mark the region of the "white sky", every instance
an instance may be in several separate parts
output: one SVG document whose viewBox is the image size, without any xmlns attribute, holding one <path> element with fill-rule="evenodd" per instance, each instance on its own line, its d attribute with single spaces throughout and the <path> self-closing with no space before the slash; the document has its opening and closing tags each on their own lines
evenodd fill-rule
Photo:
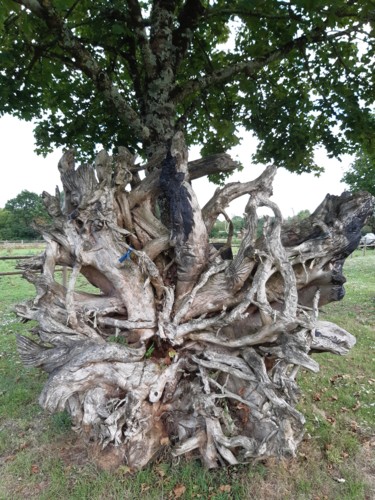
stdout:
<svg viewBox="0 0 375 500">
<path fill-rule="evenodd" d="M 61 186 L 57 164 L 62 154 L 61 149 L 44 158 L 35 154 L 35 147 L 31 123 L 24 122 L 9 116 L 2 116 L 0 120 L 1 175 L 0 192 L 0 208 L 3 208 L 8 200 L 16 197 L 23 189 L 40 194 L 44 191 L 54 194 L 56 185 Z M 312 174 L 303 174 L 299 175 L 290 173 L 284 169 L 279 169 L 274 182 L 273 201 L 277 203 L 285 217 L 295 214 L 302 210 L 307 209 L 311 212 L 318 206 L 327 193 L 339 195 L 347 188 L 340 180 L 352 161 L 352 157 L 344 156 L 341 161 L 328 159 L 323 151 L 318 151 L 316 159 L 319 165 L 326 167 L 326 172 L 317 178 Z M 255 149 L 255 141 L 248 134 L 244 139 L 242 145 L 235 148 L 231 151 L 232 157 L 241 161 L 244 166 L 243 171 L 234 174 L 229 178 L 229 182 L 253 180 L 263 171 L 264 166 L 251 164 L 251 155 Z M 199 201 L 202 207 L 213 194 L 217 187 L 204 179 L 193 181 L 193 186 L 197 194 Z M 246 200 L 242 198 L 232 203 L 227 211 L 231 215 L 242 215 Z M 195 159 L 197 152 L 192 150 L 190 159 Z"/>
</svg>

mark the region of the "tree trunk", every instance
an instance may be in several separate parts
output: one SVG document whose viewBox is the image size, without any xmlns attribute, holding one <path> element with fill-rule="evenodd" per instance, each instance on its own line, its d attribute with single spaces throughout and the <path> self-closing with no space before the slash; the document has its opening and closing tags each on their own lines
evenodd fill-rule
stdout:
<svg viewBox="0 0 375 500">
<path fill-rule="evenodd" d="M 350 333 L 328 322 L 318 322 L 319 306 L 344 297 L 342 263 L 358 244 L 361 226 L 372 209 L 372 199 L 367 193 L 327 196 L 312 216 L 296 225 L 284 226 L 279 208 L 269 199 L 276 169 L 269 166 L 259 178 L 244 184 L 232 183 L 219 190 L 201 211 L 189 180 L 214 171 L 232 171 L 236 165 L 226 154 L 188 163 L 182 134 L 177 133 L 169 145 L 166 157 L 145 171 L 150 173 L 141 181 L 132 155 L 124 148 L 113 158 L 102 150 L 93 166 L 82 165 L 75 169 L 73 154 L 68 151 L 58 163 L 65 196 L 43 194 L 53 222 L 50 227 L 39 227 L 47 244 L 44 254 L 21 264 L 25 278 L 36 286 L 36 299 L 16 306 L 16 313 L 25 320 L 37 320 L 38 326 L 32 329 L 34 339 L 18 336 L 18 349 L 24 363 L 46 370 L 50 375 L 40 397 L 41 406 L 51 412 L 68 410 L 76 430 L 99 447 L 106 459 L 140 469 L 167 447 L 173 456 L 187 454 L 200 457 L 208 468 L 269 457 L 294 455 L 304 433 L 304 416 L 295 408 L 299 393 L 295 378 L 301 366 L 316 373 L 320 367 L 308 354 L 322 350 L 345 355 L 356 341 Z M 237 255 L 231 260 L 223 260 L 207 237 L 216 219 L 234 198 L 246 194 L 250 196 L 246 208 L 247 226 Z M 263 237 L 256 239 L 257 208 L 268 205 L 275 215 L 265 225 Z M 66 288 L 55 280 L 54 271 L 57 265 L 69 266 L 71 272 Z M 97 289 L 97 294 L 79 291 L 80 274 Z M 162 197 L 164 207 L 160 217 L 158 200 Z M 31 273 L 40 268 L 41 274 Z"/>
</svg>

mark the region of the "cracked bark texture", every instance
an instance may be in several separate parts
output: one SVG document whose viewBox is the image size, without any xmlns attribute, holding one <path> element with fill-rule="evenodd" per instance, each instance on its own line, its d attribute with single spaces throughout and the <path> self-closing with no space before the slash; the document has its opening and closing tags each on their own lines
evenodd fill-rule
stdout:
<svg viewBox="0 0 375 500">
<path fill-rule="evenodd" d="M 35 285 L 36 298 L 16 306 L 16 312 L 23 321 L 36 320 L 31 337 L 18 336 L 18 351 L 25 364 L 43 369 L 50 375 L 38 401 L 48 412 L 69 411 L 75 429 L 84 439 L 95 442 L 106 459 L 139 470 L 167 449 L 174 456 L 186 455 L 199 457 L 207 468 L 247 462 L 272 456 L 293 456 L 303 436 L 305 417 L 296 409 L 299 393 L 296 378 L 300 367 L 317 373 L 319 365 L 309 354 L 327 351 L 343 356 L 356 342 L 351 334 L 333 324 L 318 319 L 319 306 L 344 297 L 342 264 L 359 242 L 361 226 L 373 208 L 373 199 L 365 193 L 328 196 L 309 218 L 292 227 L 283 224 L 281 212 L 270 199 L 276 168 L 269 165 L 260 177 L 243 184 L 232 183 L 217 191 L 204 208 L 199 207 L 190 179 L 217 171 L 231 171 L 236 165 L 228 155 L 218 155 L 189 163 L 182 133 L 178 132 L 164 144 L 166 152 L 156 163 L 143 166 L 149 174 L 142 180 L 138 177 L 139 165 L 125 147 L 112 157 L 102 150 L 93 165 L 75 166 L 73 152 L 67 151 L 59 163 L 64 194 L 57 190 L 54 196 L 44 193 L 45 204 L 54 221 L 49 227 L 38 227 L 47 244 L 44 254 L 21 264 L 25 278 Z M 247 194 L 246 229 L 237 255 L 231 260 L 223 260 L 207 237 L 214 222 L 232 200 Z M 266 224 L 261 238 L 256 237 L 258 207 L 268 206 L 275 214 Z M 55 269 L 60 264 L 71 269 L 66 287 L 56 281 Z M 81 292 L 76 283 L 81 274 L 93 287 L 94 293 Z"/>
</svg>

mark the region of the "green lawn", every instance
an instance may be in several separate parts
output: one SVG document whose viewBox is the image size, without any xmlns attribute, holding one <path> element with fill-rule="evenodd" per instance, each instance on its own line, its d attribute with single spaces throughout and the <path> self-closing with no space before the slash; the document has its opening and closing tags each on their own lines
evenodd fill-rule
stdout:
<svg viewBox="0 0 375 500">
<path fill-rule="evenodd" d="M 347 293 L 342 302 L 326 306 L 321 314 L 321 319 L 333 321 L 357 336 L 357 345 L 346 358 L 326 354 L 314 356 L 321 366 L 320 374 L 302 372 L 299 381 L 303 394 L 299 405 L 307 420 L 307 434 L 296 458 L 288 460 L 271 460 L 253 465 L 233 467 L 219 471 L 205 471 L 198 462 L 182 460 L 175 462 L 163 460 L 136 474 L 130 474 L 125 466 L 113 473 L 100 470 L 88 460 L 86 448 L 72 431 L 66 414 L 46 415 L 36 403 L 46 375 L 37 370 L 26 368 L 19 362 L 15 346 L 15 333 L 25 333 L 32 327 L 31 323 L 21 325 L 12 312 L 12 304 L 33 296 L 34 288 L 18 276 L 0 277 L 1 302 L 0 309 L 0 499 L 22 499 L 27 498 L 50 499 L 175 499 L 289 499 L 369 499 L 375 497 L 374 421 L 375 405 L 375 251 L 368 251 L 365 257 L 358 251 L 346 262 Z M 14 270 L 14 261 L 0 261 L 0 272 Z M 3 250 L 0 255 L 25 255 L 32 250 Z"/>
</svg>

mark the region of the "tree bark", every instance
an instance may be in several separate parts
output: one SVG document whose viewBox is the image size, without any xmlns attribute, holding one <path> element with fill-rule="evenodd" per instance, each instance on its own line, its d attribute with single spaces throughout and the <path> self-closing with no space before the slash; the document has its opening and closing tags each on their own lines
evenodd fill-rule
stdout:
<svg viewBox="0 0 375 500">
<path fill-rule="evenodd" d="M 64 194 L 44 195 L 45 204 L 54 221 L 49 227 L 38 227 L 47 243 L 44 254 L 21 264 L 26 279 L 35 285 L 37 297 L 14 308 L 22 320 L 36 320 L 38 325 L 31 330 L 33 338 L 17 336 L 18 347 L 23 363 L 43 369 L 50 375 L 38 401 L 49 412 L 68 410 L 76 431 L 101 446 L 102 452 L 135 469 L 142 468 L 167 447 L 173 456 L 187 454 L 200 457 L 206 467 L 214 467 L 270 457 L 294 455 L 303 435 L 305 418 L 295 407 L 300 393 L 295 379 L 300 367 L 317 372 L 320 366 L 309 354 L 325 351 L 343 355 L 356 343 L 353 336 L 336 325 L 318 320 L 319 306 L 344 297 L 343 261 L 358 245 L 361 227 L 374 205 L 368 193 L 328 196 L 309 218 L 293 226 L 284 225 L 279 209 L 270 199 L 276 168 L 270 165 L 258 179 L 242 184 L 230 184 L 219 190 L 201 211 L 190 182 L 200 165 L 203 173 L 233 169 L 236 165 L 226 154 L 190 164 L 182 134 L 178 132 L 166 146 L 167 154 L 156 161 L 144 180 L 140 181 L 134 159 L 125 148 L 114 158 L 101 151 L 93 165 L 75 166 L 72 152 L 65 153 L 59 164 Z M 209 242 L 208 234 L 218 216 L 234 198 L 248 194 L 245 232 L 238 253 L 232 261 L 224 261 Z M 262 237 L 257 239 L 257 208 L 267 205 L 275 215 L 266 223 Z M 66 288 L 56 281 L 54 271 L 57 265 L 68 266 L 71 270 Z M 95 288 L 93 293 L 79 291 L 81 275 Z M 165 203 L 160 217 L 158 203 L 161 196 Z"/>
</svg>

